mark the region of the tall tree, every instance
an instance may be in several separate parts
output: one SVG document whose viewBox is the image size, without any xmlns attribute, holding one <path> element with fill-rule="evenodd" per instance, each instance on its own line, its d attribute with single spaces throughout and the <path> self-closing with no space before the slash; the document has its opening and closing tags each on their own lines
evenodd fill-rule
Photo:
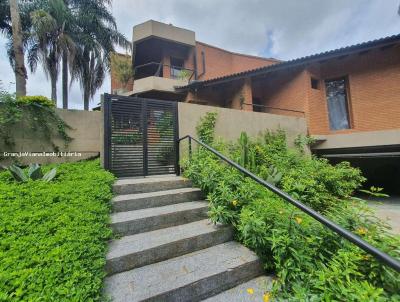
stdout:
<svg viewBox="0 0 400 302">
<path fill-rule="evenodd" d="M 16 96 L 26 96 L 26 84 L 27 74 L 24 61 L 24 56 L 23 37 L 21 28 L 21 24 L 19 10 L 17 0 L 10 0 L 10 15 L 12 26 L 13 49 L 15 60 L 15 64 L 14 69 L 16 81 Z"/>
<path fill-rule="evenodd" d="M 29 51 L 29 59 L 31 68 L 34 72 L 38 59 L 42 62 L 45 73 L 50 79 L 51 85 L 51 99 L 57 104 L 57 84 L 60 67 L 60 62 L 63 56 L 72 56 L 75 51 L 75 44 L 70 34 L 67 30 L 67 26 L 72 23 L 73 18 L 69 9 L 62 0 L 50 0 L 43 2 L 43 8 L 36 10 L 31 13 L 32 25 L 32 41 Z"/>
<path fill-rule="evenodd" d="M 82 29 L 82 33 L 79 38 L 78 49 L 75 59 L 72 65 L 72 80 L 78 80 L 83 91 L 84 107 L 85 111 L 89 109 L 89 101 L 92 99 L 96 92 L 102 85 L 105 75 L 110 69 L 110 58 L 112 53 L 115 52 L 115 44 L 130 50 L 130 44 L 124 36 L 118 32 L 115 20 L 109 10 L 111 1 L 91 0 L 84 1 L 74 0 L 70 0 L 71 5 L 79 8 L 76 17 L 78 27 Z"/>
</svg>

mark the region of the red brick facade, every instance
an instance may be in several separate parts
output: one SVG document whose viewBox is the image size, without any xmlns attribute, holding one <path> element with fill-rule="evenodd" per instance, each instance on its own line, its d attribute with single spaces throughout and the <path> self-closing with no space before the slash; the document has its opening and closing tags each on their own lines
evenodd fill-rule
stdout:
<svg viewBox="0 0 400 302">
<path fill-rule="evenodd" d="M 400 44 L 387 48 L 378 48 L 367 51 L 303 66 L 295 67 L 265 74 L 261 76 L 248 76 L 248 79 L 234 80 L 201 88 L 187 96 L 186 100 L 216 106 L 247 110 L 253 110 L 252 106 L 240 106 L 239 96 L 245 96 L 245 104 L 258 99 L 263 108 L 263 112 L 301 117 L 306 117 L 310 134 L 318 135 L 396 129 L 400 129 Z M 350 129 L 340 130 L 330 130 L 325 85 L 325 80 L 335 79 L 338 78 L 347 78 L 347 94 L 350 125 Z M 311 87 L 311 78 L 318 80 L 316 89 Z M 244 81 L 251 84 L 250 93 L 246 92 Z"/>
<path fill-rule="evenodd" d="M 163 40 L 152 39 L 142 51 L 143 61 L 150 61 L 154 56 L 157 62 L 163 63 L 162 77 L 170 78 L 171 57 L 183 60 L 184 68 L 197 72 L 197 81 L 204 81 L 214 79 L 214 83 L 187 89 L 186 94 L 172 92 L 171 99 L 243 110 L 256 110 L 276 114 L 287 115 L 306 118 L 310 134 L 318 135 L 394 129 L 400 129 L 400 41 L 384 46 L 377 46 L 336 56 L 318 59 L 304 64 L 299 64 L 263 73 L 249 73 L 245 76 L 233 77 L 223 82 L 215 82 L 215 79 L 254 69 L 279 63 L 278 60 L 233 53 L 201 42 L 196 41 L 194 46 L 186 45 Z M 345 78 L 346 82 L 350 129 L 332 131 L 330 127 L 325 85 L 325 81 L 337 78 Z M 122 88 L 111 66 L 111 89 L 113 93 Z M 128 84 L 127 90 L 132 90 L 134 82 Z M 315 88 L 310 84 L 313 78 Z M 190 80 L 196 79 L 194 73 Z"/>
</svg>

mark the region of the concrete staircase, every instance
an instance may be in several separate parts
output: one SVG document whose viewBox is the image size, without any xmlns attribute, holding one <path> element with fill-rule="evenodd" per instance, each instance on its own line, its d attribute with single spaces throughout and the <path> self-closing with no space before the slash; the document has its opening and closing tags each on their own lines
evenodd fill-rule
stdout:
<svg viewBox="0 0 400 302">
<path fill-rule="evenodd" d="M 247 248 L 232 240 L 233 232 L 229 226 L 214 226 L 207 218 L 207 202 L 202 200 L 202 194 L 199 189 L 191 187 L 190 181 L 177 176 L 164 176 L 135 179 L 119 179 L 114 186 L 114 190 L 118 195 L 112 200 L 113 212 L 111 219 L 111 228 L 122 237 L 110 242 L 106 262 L 106 269 L 108 276 L 105 281 L 105 295 L 113 301 L 201 301 L 205 299 L 209 302 L 218 301 L 262 301 L 263 292 L 270 286 L 270 277 L 264 276 L 261 263 L 257 256 Z"/>
</svg>

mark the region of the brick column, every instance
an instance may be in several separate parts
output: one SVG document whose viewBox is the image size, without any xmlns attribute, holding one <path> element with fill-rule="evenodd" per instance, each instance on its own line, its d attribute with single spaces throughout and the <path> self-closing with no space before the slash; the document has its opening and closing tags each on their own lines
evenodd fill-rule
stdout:
<svg viewBox="0 0 400 302">
<path fill-rule="evenodd" d="M 249 111 L 253 111 L 252 100 L 252 87 L 251 78 L 246 78 L 238 82 L 234 82 L 233 85 L 237 85 L 232 97 L 231 108 L 236 109 Z"/>
</svg>

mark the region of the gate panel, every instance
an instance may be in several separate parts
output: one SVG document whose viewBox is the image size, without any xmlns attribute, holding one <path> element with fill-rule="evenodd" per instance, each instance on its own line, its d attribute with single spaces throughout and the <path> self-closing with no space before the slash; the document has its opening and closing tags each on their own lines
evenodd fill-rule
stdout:
<svg viewBox="0 0 400 302">
<path fill-rule="evenodd" d="M 177 106 L 176 102 L 163 101 L 132 97 L 114 96 L 106 94 L 104 99 L 105 129 L 105 168 L 111 170 L 117 177 L 140 176 L 177 173 L 177 157 L 176 142 L 178 137 L 177 114 Z"/>
<path fill-rule="evenodd" d="M 149 100 L 146 107 L 147 111 L 146 113 L 147 125 L 147 154 L 148 160 L 147 165 L 148 171 L 148 175 L 166 174 L 175 173 L 176 152 L 175 147 L 175 143 L 177 138 L 175 132 L 176 114 L 175 116 L 176 103 L 160 101 Z"/>
</svg>

